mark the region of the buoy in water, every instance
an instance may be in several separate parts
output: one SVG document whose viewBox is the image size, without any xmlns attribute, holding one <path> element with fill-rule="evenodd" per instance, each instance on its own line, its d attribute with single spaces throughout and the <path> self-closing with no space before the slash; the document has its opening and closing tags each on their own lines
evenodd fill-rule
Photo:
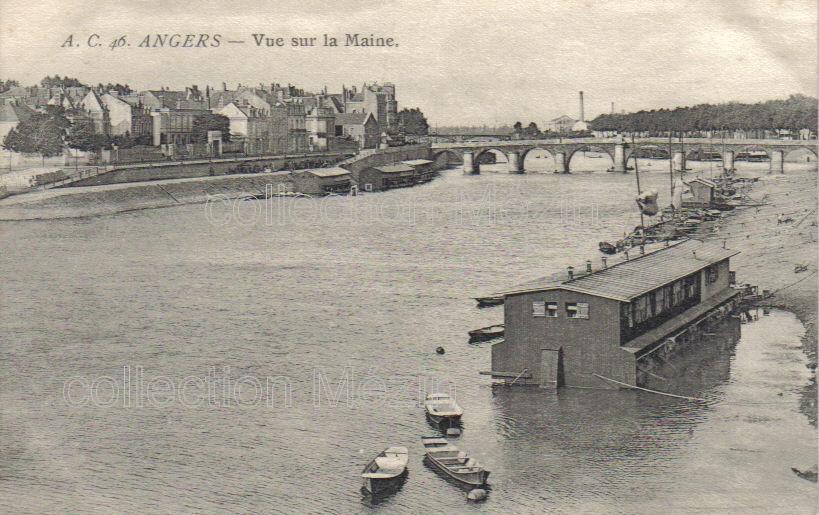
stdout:
<svg viewBox="0 0 819 515">
<path fill-rule="evenodd" d="M 487 494 L 486 490 L 478 488 L 468 491 L 467 499 L 473 501 L 478 501 L 482 500 L 486 498 Z"/>
<path fill-rule="evenodd" d="M 440 346 L 436 348 L 436 353 L 439 354 L 443 354 L 445 353 L 445 349 L 442 347 Z"/>
<path fill-rule="evenodd" d="M 449 427 L 446 432 L 447 436 L 456 436 L 456 437 L 461 435 L 461 429 L 456 427 Z"/>
</svg>

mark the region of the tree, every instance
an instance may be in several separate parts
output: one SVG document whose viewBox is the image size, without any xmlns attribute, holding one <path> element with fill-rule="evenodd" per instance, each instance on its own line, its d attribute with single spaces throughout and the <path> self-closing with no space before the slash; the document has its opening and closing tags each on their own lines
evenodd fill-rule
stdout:
<svg viewBox="0 0 819 515">
<path fill-rule="evenodd" d="M 43 166 L 46 157 L 50 157 L 58 155 L 62 152 L 66 121 L 63 116 L 50 113 L 35 113 L 28 119 L 22 121 L 5 136 L 3 143 L 3 147 L 11 151 L 22 153 L 39 153 L 43 160 Z"/>
<path fill-rule="evenodd" d="M 429 131 L 429 125 L 422 111 L 418 108 L 407 109 L 405 108 L 398 113 L 398 120 L 399 132 L 405 135 L 427 135 Z"/>
<path fill-rule="evenodd" d="M 533 138 L 531 139 L 537 138 L 540 134 L 540 130 L 535 122 L 531 122 L 523 131 L 524 136 L 528 138 Z"/>
<path fill-rule="evenodd" d="M 18 87 L 20 85 L 18 81 L 9 79 L 11 80 L 0 80 L 0 93 L 6 92 L 7 91 L 14 87 Z"/>
<path fill-rule="evenodd" d="M 522 134 L 523 129 L 523 125 L 520 121 L 516 121 L 514 125 L 513 126 L 513 134 L 518 135 Z"/>
<path fill-rule="evenodd" d="M 222 135 L 222 142 L 230 142 L 230 121 L 225 115 L 209 113 L 204 115 L 196 117 L 192 124 L 192 139 L 194 143 L 207 143 L 207 135 L 208 131 L 221 131 Z"/>
<path fill-rule="evenodd" d="M 72 148 L 84 151 L 89 151 L 96 152 L 109 144 L 108 138 L 104 135 L 95 133 L 93 122 L 89 119 L 84 117 L 80 117 L 75 119 L 70 128 L 66 141 L 67 145 Z"/>
</svg>

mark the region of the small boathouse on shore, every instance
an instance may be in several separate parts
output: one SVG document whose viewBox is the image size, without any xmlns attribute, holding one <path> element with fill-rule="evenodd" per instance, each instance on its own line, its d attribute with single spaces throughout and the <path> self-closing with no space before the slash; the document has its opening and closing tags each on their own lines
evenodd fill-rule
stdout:
<svg viewBox="0 0 819 515">
<path fill-rule="evenodd" d="M 661 347 L 670 343 L 687 327 L 728 311 L 738 303 L 739 291 L 731 287 L 729 259 L 738 253 L 722 246 L 687 240 L 592 270 L 590 261 L 577 274 L 571 267 L 564 273 L 536 280 L 503 293 L 504 298 L 505 340 L 492 346 L 492 370 L 486 374 L 509 382 L 550 387 L 568 386 L 602 388 L 615 386 L 599 376 L 639 387 L 641 361 Z"/>
</svg>

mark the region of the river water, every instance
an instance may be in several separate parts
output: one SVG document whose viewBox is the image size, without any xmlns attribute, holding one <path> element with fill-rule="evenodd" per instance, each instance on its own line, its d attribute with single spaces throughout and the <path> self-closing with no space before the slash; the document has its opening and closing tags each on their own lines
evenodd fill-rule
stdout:
<svg viewBox="0 0 819 515">
<path fill-rule="evenodd" d="M 815 513 L 816 487 L 790 471 L 815 464 L 817 434 L 799 410 L 799 396 L 809 377 L 799 340 L 805 330 L 792 314 L 775 311 L 740 326 L 736 320 L 669 371 L 660 389 L 708 399 L 701 404 L 636 392 L 493 387 L 479 371 L 490 368 L 490 346 L 466 344 L 467 330 L 502 321 L 502 308 L 476 309 L 471 297 L 501 289 L 592 257 L 598 263 L 597 241 L 615 239 L 638 223 L 633 211 L 634 175 L 596 173 L 464 176 L 455 169 L 425 186 L 355 197 L 214 203 L 72 220 L 6 223 L 2 226 L 0 264 L 3 275 L 0 368 L 0 512 L 192 512 L 405 513 L 438 512 L 600 513 L 713 512 Z M 465 493 L 423 465 L 419 437 L 433 433 L 417 400 L 425 391 L 452 389 L 465 410 L 461 445 L 491 469 L 489 498 L 481 504 L 467 504 Z M 370 458 L 391 444 L 410 448 L 410 473 L 401 491 L 376 503 L 361 495 L 359 473 Z M 645 187 L 665 191 L 668 178 L 660 161 L 641 174 Z"/>
</svg>

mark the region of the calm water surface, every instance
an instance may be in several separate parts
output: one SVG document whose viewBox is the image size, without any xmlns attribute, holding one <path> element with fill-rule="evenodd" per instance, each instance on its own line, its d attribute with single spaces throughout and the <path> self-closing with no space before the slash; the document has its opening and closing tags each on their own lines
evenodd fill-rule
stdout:
<svg viewBox="0 0 819 515">
<path fill-rule="evenodd" d="M 707 399 L 704 405 L 635 392 L 496 388 L 479 371 L 489 369 L 490 347 L 466 344 L 466 331 L 502 320 L 502 308 L 478 310 L 470 299 L 597 256 L 597 241 L 615 239 L 638 222 L 633 212 L 634 176 L 598 173 L 464 176 L 453 170 L 429 185 L 399 191 L 331 199 L 185 206 L 88 219 L 3 224 L 0 263 L 3 272 L 0 371 L 0 512 L 151 512 L 564 512 L 642 513 L 704 511 L 814 513 L 816 485 L 795 477 L 789 468 L 815 464 L 816 433 L 798 409 L 799 393 L 809 378 L 799 339 L 805 330 L 791 314 L 775 311 L 753 322 L 725 327 L 696 353 L 679 361 L 657 388 Z M 416 402 L 420 392 L 453 387 L 466 413 L 461 444 L 492 470 L 490 498 L 482 504 L 467 504 L 464 493 L 423 465 L 418 437 L 434 433 Z M 391 444 L 410 447 L 410 474 L 402 490 L 375 504 L 360 494 L 359 471 L 373 455 Z M 665 188 L 668 179 L 661 161 L 642 176 L 646 187 Z M 131 370 L 130 394 L 125 394 L 124 366 Z M 133 386 L 139 373 L 150 394 Z M 94 403 L 86 387 L 96 379 Z M 284 399 L 284 383 L 290 384 L 291 401 Z M 236 394 L 225 394 L 225 375 Z"/>
</svg>

